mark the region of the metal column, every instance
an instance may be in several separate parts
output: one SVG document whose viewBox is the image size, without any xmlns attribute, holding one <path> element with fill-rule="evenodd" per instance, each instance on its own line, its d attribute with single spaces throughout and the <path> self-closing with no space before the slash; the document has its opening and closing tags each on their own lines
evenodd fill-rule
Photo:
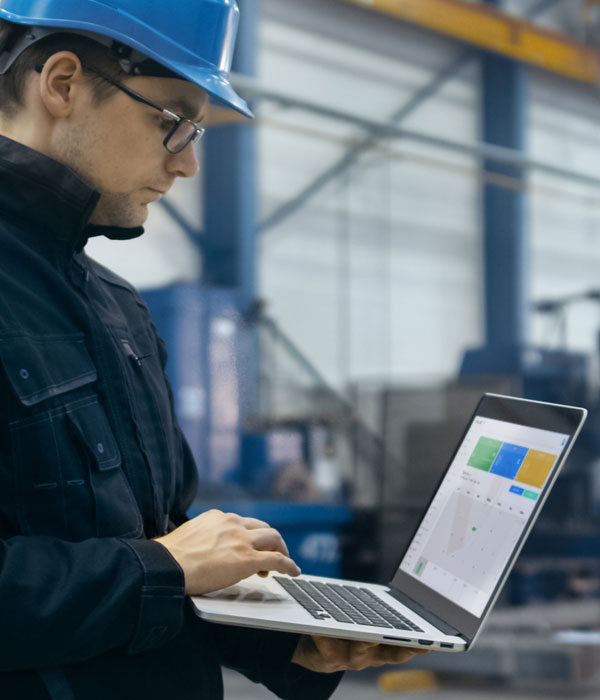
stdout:
<svg viewBox="0 0 600 700">
<path fill-rule="evenodd" d="M 525 213 L 526 195 L 522 189 L 503 187 L 493 183 L 485 183 L 483 192 L 485 323 L 487 348 L 498 350 L 505 346 L 515 347 L 522 346 L 526 336 L 527 285 Z M 525 143 L 526 99 L 526 69 L 516 61 L 485 52 L 482 56 L 482 104 L 483 140 L 487 143 L 523 151 Z M 522 180 L 524 170 L 517 165 L 486 161 L 483 167 L 487 172 Z"/>
<path fill-rule="evenodd" d="M 206 239 L 203 280 L 206 285 L 236 289 L 239 294 L 240 306 L 243 311 L 251 306 L 255 298 L 255 247 L 256 211 L 256 157 L 255 130 L 250 126 L 239 124 L 226 125 L 210 129 L 206 134 L 204 167 L 205 235 Z M 259 0 L 245 0 L 243 4 L 233 64 L 233 71 L 254 76 L 256 64 L 256 38 L 259 8 Z"/>
<path fill-rule="evenodd" d="M 257 200 L 256 131 L 249 123 L 237 122 L 212 128 L 207 131 L 204 152 L 204 266 L 202 280 L 209 301 L 207 339 L 203 360 L 205 365 L 207 406 L 205 447 L 210 468 L 209 480 L 236 482 L 240 476 L 240 436 L 245 416 L 254 411 L 258 403 L 258 339 L 256 329 L 243 323 L 240 318 L 254 305 L 256 293 L 256 204 Z M 243 0 L 232 71 L 250 76 L 255 75 L 260 0 Z"/>
</svg>

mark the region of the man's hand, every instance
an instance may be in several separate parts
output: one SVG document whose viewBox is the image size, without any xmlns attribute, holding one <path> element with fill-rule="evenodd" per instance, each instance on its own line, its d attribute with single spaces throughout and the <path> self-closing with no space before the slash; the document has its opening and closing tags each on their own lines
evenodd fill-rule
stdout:
<svg viewBox="0 0 600 700">
<path fill-rule="evenodd" d="M 292 658 L 292 662 L 313 671 L 324 673 L 330 673 L 346 670 L 362 670 L 368 667 L 377 667 L 386 664 L 400 664 L 409 660 L 418 654 L 425 654 L 428 650 L 423 650 L 368 642 L 352 641 L 326 637 L 312 636 L 302 636 Z"/>
<path fill-rule="evenodd" d="M 292 576 L 300 575 L 300 570 L 290 557 L 287 547 L 279 532 L 262 521 L 216 510 L 211 510 L 196 517 L 156 541 L 164 545 L 183 570 L 185 578 L 185 593 L 189 595 L 199 595 L 229 586 L 253 574 L 274 570 Z"/>
</svg>

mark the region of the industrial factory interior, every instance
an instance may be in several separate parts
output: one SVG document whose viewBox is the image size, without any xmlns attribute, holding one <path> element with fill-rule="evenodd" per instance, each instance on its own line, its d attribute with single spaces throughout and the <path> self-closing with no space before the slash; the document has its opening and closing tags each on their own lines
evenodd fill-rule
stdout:
<svg viewBox="0 0 600 700">
<path fill-rule="evenodd" d="M 235 91 L 252 107 L 253 120 L 213 102 L 203 122 L 207 133 L 194 146 L 201 169 L 151 206 L 144 236 L 135 240 L 90 239 L 86 254 L 130 282 L 139 291 L 166 346 L 175 410 L 199 472 L 198 492 L 186 515 L 192 518 L 213 508 L 264 521 L 279 531 L 303 574 L 389 584 L 484 393 L 585 408 L 588 415 L 474 645 L 465 653 L 430 652 L 403 663 L 346 672 L 332 696 L 341 700 L 597 698 L 600 693 L 600 0 L 238 0 L 240 21 L 230 78 Z M 513 445 L 482 437 L 464 469 L 502 482 L 512 502 L 531 509 L 552 466 Z M 465 584 L 475 586 L 482 557 L 502 554 L 475 548 L 477 528 L 497 528 L 496 538 L 508 537 L 509 519 L 500 500 L 484 511 L 461 495 L 468 512 L 447 517 L 447 544 L 435 563 L 419 560 L 413 575 L 448 564 L 459 556 Z M 226 700 L 266 700 L 276 695 L 236 672 L 223 670 Z M 452 530 L 464 516 L 466 535 Z"/>
</svg>

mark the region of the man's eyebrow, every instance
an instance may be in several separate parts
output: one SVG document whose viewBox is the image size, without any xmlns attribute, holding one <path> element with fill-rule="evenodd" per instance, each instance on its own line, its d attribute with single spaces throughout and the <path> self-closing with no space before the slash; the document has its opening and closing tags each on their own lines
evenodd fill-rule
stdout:
<svg viewBox="0 0 600 700">
<path fill-rule="evenodd" d="M 185 118 L 195 122 L 200 122 L 204 116 L 205 112 L 204 107 L 200 110 L 187 100 L 183 98 L 175 98 L 173 99 L 161 100 L 160 105 L 169 110 Z"/>
</svg>

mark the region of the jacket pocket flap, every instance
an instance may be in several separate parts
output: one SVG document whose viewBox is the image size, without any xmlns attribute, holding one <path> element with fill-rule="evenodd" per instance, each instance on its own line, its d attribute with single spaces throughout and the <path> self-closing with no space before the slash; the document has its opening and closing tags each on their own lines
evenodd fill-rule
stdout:
<svg viewBox="0 0 600 700">
<path fill-rule="evenodd" d="M 68 412 L 69 419 L 86 446 L 95 463 L 100 471 L 105 471 L 119 467 L 121 463 L 121 456 L 103 407 L 95 401 Z"/>
<path fill-rule="evenodd" d="M 96 381 L 97 375 L 95 367 L 85 345 L 83 334 L 74 334 L 65 336 L 22 335 L 0 337 L 0 361 L 12 387 L 21 402 L 25 405 L 30 406 L 52 397 Z"/>
</svg>

